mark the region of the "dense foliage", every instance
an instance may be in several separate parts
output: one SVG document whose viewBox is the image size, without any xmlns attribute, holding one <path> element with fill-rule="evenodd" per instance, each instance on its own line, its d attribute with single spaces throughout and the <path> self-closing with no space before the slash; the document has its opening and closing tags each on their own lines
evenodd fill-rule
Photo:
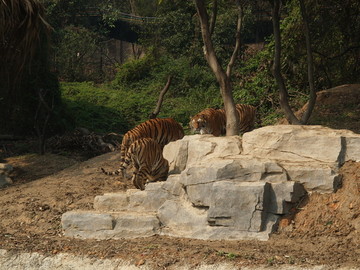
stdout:
<svg viewBox="0 0 360 270">
<path fill-rule="evenodd" d="M 199 25 L 193 3 L 189 1 L 162 1 L 161 5 L 150 7 L 140 15 L 158 17 L 156 24 L 152 23 L 137 25 L 140 41 L 146 50 L 146 56 L 140 59 L 131 61 L 117 68 L 117 74 L 110 87 L 120 91 L 126 91 L 126 95 L 122 94 L 130 110 L 119 109 L 125 115 L 133 115 L 138 112 L 137 117 L 125 118 L 130 126 L 145 120 L 155 105 L 158 94 L 164 85 L 169 74 L 174 76 L 170 89 L 165 98 L 160 117 L 171 116 L 175 118 L 186 126 L 190 116 L 206 107 L 222 107 L 222 102 L 216 81 L 204 59 Z M 315 83 L 317 91 L 341 84 L 358 82 L 359 74 L 359 20 L 360 8 L 358 2 L 350 0 L 340 7 L 338 2 L 324 3 L 306 1 L 309 14 L 315 62 Z M 272 124 L 281 115 L 278 102 L 278 91 L 271 73 L 273 54 L 273 40 L 269 34 L 270 16 L 269 18 L 270 7 L 266 1 L 257 1 L 259 3 L 247 6 L 242 37 L 243 44 L 242 51 L 234 69 L 233 86 L 235 102 L 255 105 L 258 109 L 261 125 Z M 303 34 L 303 23 L 300 13 L 298 1 L 290 1 L 282 9 L 283 19 L 281 24 L 283 49 L 282 69 L 288 88 L 291 105 L 296 109 L 303 105 L 308 99 L 307 67 L 305 42 Z M 218 14 L 213 38 L 219 60 L 226 65 L 233 49 L 236 18 L 234 9 L 225 1 L 219 1 Z M 142 99 L 136 101 L 132 99 L 135 94 L 142 96 L 147 102 Z M 140 112 L 136 107 L 137 101 L 144 110 Z M 349 20 L 354 27 L 349 27 Z M 337 20 L 330 19 L 339 16 Z M 212 7 L 209 2 L 209 11 Z"/>
<path fill-rule="evenodd" d="M 77 123 L 98 132 L 104 132 L 108 131 L 123 132 L 147 119 L 155 107 L 159 93 L 164 86 L 169 75 L 173 75 L 174 79 L 166 95 L 159 117 L 173 117 L 186 126 L 189 120 L 189 116 L 194 114 L 206 106 L 215 106 L 220 104 L 220 93 L 214 82 L 213 75 L 208 71 L 198 66 L 191 66 L 187 58 L 175 59 L 165 56 L 155 61 L 152 56 L 131 61 L 118 68 L 117 76 L 111 83 L 98 86 L 91 82 L 75 83 L 62 83 L 62 89 L 63 99 L 72 115 L 74 115 Z"/>
<path fill-rule="evenodd" d="M 52 119 L 59 124 L 52 126 L 53 133 L 79 126 L 98 132 L 114 131 L 123 133 L 135 125 L 147 119 L 154 108 L 160 92 L 171 74 L 173 79 L 158 117 L 173 117 L 186 127 L 190 116 L 207 107 L 223 107 L 218 85 L 204 58 L 200 27 L 193 1 L 162 1 L 134 0 L 130 1 L 94 0 L 87 1 L 43 0 L 47 18 L 53 28 L 50 54 L 45 56 L 51 63 L 51 69 L 61 81 L 62 102 L 57 100 Z M 335 0 L 325 1 L 305 0 L 310 20 L 310 26 L 315 65 L 315 88 L 320 90 L 348 83 L 358 83 L 360 76 L 360 3 L 356 0 L 339 1 Z M 274 43 L 271 34 L 270 1 L 247 1 L 243 29 L 241 33 L 242 46 L 240 54 L 233 69 L 232 80 L 235 102 L 251 104 L 257 107 L 262 125 L 271 124 L 280 116 L 278 93 L 271 71 L 273 60 Z M 298 0 L 288 0 L 282 8 L 282 70 L 289 92 L 291 106 L 296 110 L 308 100 L 308 87 L 306 53 L 303 25 Z M 222 64 L 226 65 L 234 47 L 236 21 L 235 10 L 231 1 L 219 0 L 215 30 L 212 36 L 218 58 Z M 114 38 L 119 39 L 141 46 L 140 50 L 124 63 L 113 62 L 110 68 L 105 69 L 98 60 L 105 49 L 104 43 Z M 59 97 L 57 81 L 49 71 L 39 68 L 40 62 L 35 62 L 35 72 L 42 75 L 23 76 L 22 87 L 29 89 L 41 88 L 54 89 L 51 94 Z M 33 123 L 22 115 L 27 114 L 34 119 L 34 112 L 28 112 L 27 106 L 37 106 L 36 91 L 27 91 L 22 96 L 22 101 L 12 105 L 22 111 L 16 119 L 22 132 L 27 128 L 31 134 Z M 212 9 L 212 1 L 208 1 L 208 10 Z M 129 13 L 140 17 L 130 17 Z"/>
</svg>

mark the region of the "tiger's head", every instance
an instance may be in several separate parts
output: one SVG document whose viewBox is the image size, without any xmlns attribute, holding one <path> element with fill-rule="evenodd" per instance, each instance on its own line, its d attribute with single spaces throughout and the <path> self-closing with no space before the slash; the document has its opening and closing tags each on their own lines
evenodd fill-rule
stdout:
<svg viewBox="0 0 360 270">
<path fill-rule="evenodd" d="M 189 125 L 191 129 L 192 133 L 199 134 L 206 134 L 211 133 L 208 129 L 208 121 L 206 115 L 200 114 L 198 114 L 193 117 L 190 117 L 190 121 Z"/>
</svg>

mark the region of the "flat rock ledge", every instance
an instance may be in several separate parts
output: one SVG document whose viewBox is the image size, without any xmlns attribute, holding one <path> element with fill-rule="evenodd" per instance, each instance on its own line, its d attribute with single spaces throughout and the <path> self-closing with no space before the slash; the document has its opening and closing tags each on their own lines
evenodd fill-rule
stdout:
<svg viewBox="0 0 360 270">
<path fill-rule="evenodd" d="M 162 235 L 209 240 L 267 240 L 270 234 L 276 230 L 280 217 L 288 213 L 291 208 L 309 192 L 327 193 L 336 191 L 341 185 L 341 177 L 337 170 L 348 160 L 360 161 L 360 135 L 347 130 L 335 130 L 319 126 L 302 126 L 282 125 L 264 127 L 244 134 L 242 138 L 238 136 L 222 137 L 214 137 L 210 135 L 198 135 L 186 136 L 181 140 L 168 144 L 164 149 L 164 156 L 170 163 L 170 175 L 167 181 L 148 184 L 144 191 L 130 189 L 126 192 L 110 193 L 94 197 L 94 210 L 88 211 L 78 210 L 64 213 L 62 217 L 62 226 L 65 236 L 82 238 L 109 239 L 134 238 L 155 235 Z"/>
</svg>

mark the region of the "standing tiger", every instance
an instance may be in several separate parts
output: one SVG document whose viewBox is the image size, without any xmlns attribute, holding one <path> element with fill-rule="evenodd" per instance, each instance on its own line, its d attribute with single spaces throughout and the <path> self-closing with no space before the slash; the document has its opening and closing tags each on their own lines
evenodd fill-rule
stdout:
<svg viewBox="0 0 360 270">
<path fill-rule="evenodd" d="M 172 118 L 154 118 L 146 121 L 140 124 L 126 133 L 123 138 L 122 141 L 120 153 L 120 169 L 112 173 L 106 173 L 104 169 L 101 168 L 104 173 L 109 174 L 115 174 L 124 173 L 121 169 L 124 164 L 126 154 L 131 144 L 137 140 L 143 138 L 151 138 L 159 144 L 162 150 L 167 143 L 174 141 L 184 138 L 184 131 L 181 125 Z"/>
<path fill-rule="evenodd" d="M 199 113 L 192 117 L 189 124 L 193 133 L 208 134 L 213 134 L 214 136 L 218 136 L 222 135 L 226 133 L 226 119 L 224 111 L 219 109 L 207 108 Z"/>
<path fill-rule="evenodd" d="M 132 143 L 129 147 L 126 153 L 125 158 L 123 163 L 117 171 L 113 172 L 106 172 L 102 169 L 104 173 L 109 174 L 113 174 L 120 171 L 123 172 L 127 169 L 129 165 L 133 165 L 134 171 L 132 177 L 132 182 L 136 188 L 143 190 L 145 189 L 145 184 L 149 182 L 161 181 L 165 181 L 168 177 L 169 165 L 167 160 L 163 156 L 162 151 L 162 147 L 154 139 L 150 138 L 140 138 Z"/>
<path fill-rule="evenodd" d="M 212 134 L 215 136 L 226 135 L 226 115 L 224 109 L 216 109 L 208 108 L 198 113 L 193 117 L 192 117 L 189 124 L 191 129 L 193 133 L 208 134 Z M 242 104 L 236 104 L 236 109 L 239 116 L 240 124 L 240 132 L 243 133 L 252 130 L 254 127 L 255 122 L 256 108 L 250 105 Z"/>
</svg>

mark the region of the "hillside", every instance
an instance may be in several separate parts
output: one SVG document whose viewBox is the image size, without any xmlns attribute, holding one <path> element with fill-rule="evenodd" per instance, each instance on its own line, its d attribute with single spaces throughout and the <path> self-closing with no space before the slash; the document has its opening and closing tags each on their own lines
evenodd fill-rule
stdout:
<svg viewBox="0 0 360 270">
<path fill-rule="evenodd" d="M 15 251 L 39 252 L 45 254 L 57 254 L 62 252 L 85 255 L 98 258 L 121 258 L 137 265 L 147 265 L 156 269 L 175 269 L 185 263 L 194 267 L 202 263 L 212 264 L 222 262 L 228 262 L 237 266 L 251 266 L 264 265 L 268 266 L 293 265 L 309 266 L 320 265 L 328 265 L 332 267 L 360 265 L 360 163 L 348 162 L 339 170 L 343 175 L 343 187 L 333 194 L 312 194 L 293 209 L 292 214 L 281 221 L 279 232 L 273 234 L 268 242 L 250 241 L 208 241 L 162 237 L 158 236 L 131 240 L 113 241 L 104 241 L 69 239 L 62 236 L 60 221 L 62 213 L 75 209 L 90 209 L 95 196 L 108 192 L 121 191 L 134 187 L 129 183 L 122 183 L 111 177 L 101 174 L 99 168 L 104 165 L 115 168 L 118 163 L 119 153 L 109 153 L 84 161 L 72 157 L 50 154 L 44 156 L 28 155 L 7 157 L 6 161 L 16 167 L 13 175 L 14 185 L 0 189 L 0 248 Z M 322 124 L 335 128 L 346 128 L 360 133 L 359 115 L 360 107 L 360 86 L 351 85 L 321 92 L 312 120 L 312 124 Z"/>
</svg>

